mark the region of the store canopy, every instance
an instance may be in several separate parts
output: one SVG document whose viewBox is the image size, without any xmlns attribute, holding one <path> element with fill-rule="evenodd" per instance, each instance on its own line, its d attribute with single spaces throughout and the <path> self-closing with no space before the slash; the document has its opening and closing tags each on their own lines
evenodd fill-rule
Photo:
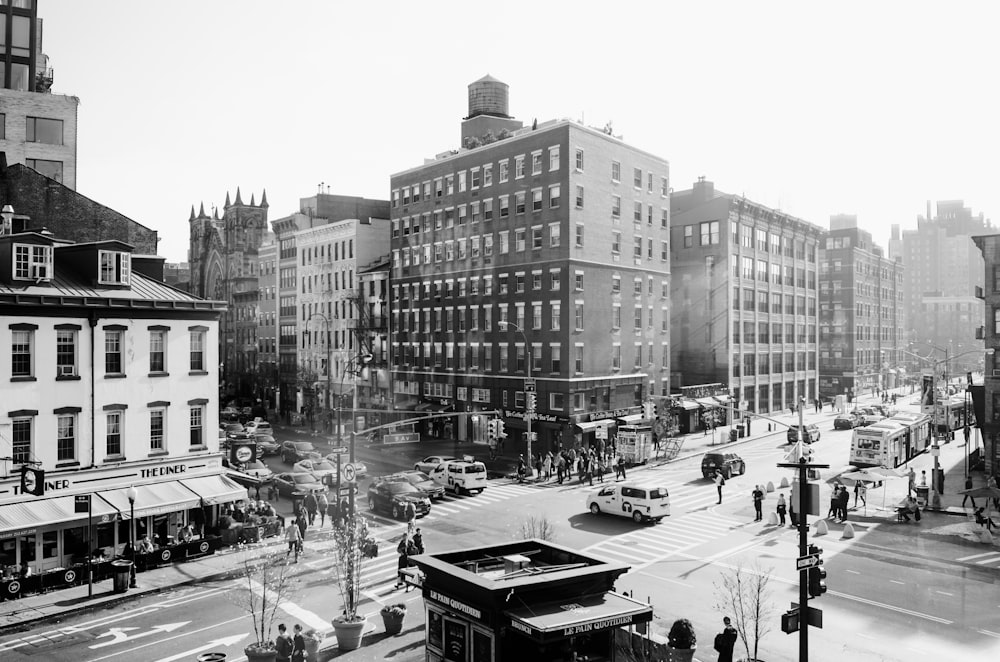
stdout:
<svg viewBox="0 0 1000 662">
<path fill-rule="evenodd" d="M 633 415 L 622 416 L 615 419 L 626 425 L 635 425 L 645 420 L 646 420 L 642 414 L 631 414 Z"/>
<path fill-rule="evenodd" d="M 578 422 L 574 425 L 584 432 L 591 432 L 600 427 L 606 427 L 614 422 L 611 419 L 605 420 L 586 422 Z"/>
<path fill-rule="evenodd" d="M 445 404 L 429 402 L 424 402 L 414 408 L 418 411 L 429 412 L 442 412 L 450 410 L 453 406 L 452 404 Z"/>
<path fill-rule="evenodd" d="M 141 517 L 166 513 L 193 508 L 200 506 L 200 496 L 185 486 L 179 481 L 167 481 L 167 482 L 139 485 L 135 486 L 137 494 L 134 506 L 134 513 L 136 517 Z M 129 488 L 124 488 L 99 492 L 98 495 L 114 506 L 121 514 L 124 520 L 131 516 L 131 509 L 127 494 Z"/>
<path fill-rule="evenodd" d="M 700 398 L 695 400 L 701 405 L 706 408 L 716 408 L 722 406 L 720 402 L 710 396 L 705 398 Z"/>
<path fill-rule="evenodd" d="M 38 528 L 57 524 L 74 523 L 87 524 L 88 512 L 75 513 L 75 495 L 69 495 L 45 499 L 29 498 L 24 501 L 0 506 L 0 539 L 29 534 L 36 532 Z M 101 499 L 92 497 L 92 515 L 95 523 L 111 521 L 116 519 L 119 512 L 109 504 Z"/>
<path fill-rule="evenodd" d="M 652 620 L 652 606 L 610 592 L 583 596 L 506 611 L 505 615 L 509 618 L 513 629 L 537 640 L 547 641 L 614 628 L 623 627 Z"/>
<path fill-rule="evenodd" d="M 677 400 L 679 407 L 688 410 L 696 410 L 702 406 L 696 401 L 685 398 L 682 398 Z"/>
<path fill-rule="evenodd" d="M 212 505 L 233 502 L 247 499 L 247 491 L 245 487 L 221 475 L 213 475 L 188 479 L 184 479 L 180 481 L 184 486 L 198 494 L 203 500 L 205 505 Z"/>
</svg>

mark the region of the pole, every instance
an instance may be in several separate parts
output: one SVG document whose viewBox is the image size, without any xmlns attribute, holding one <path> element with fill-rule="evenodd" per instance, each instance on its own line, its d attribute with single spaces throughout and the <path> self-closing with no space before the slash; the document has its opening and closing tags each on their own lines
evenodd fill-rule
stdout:
<svg viewBox="0 0 1000 662">
<path fill-rule="evenodd" d="M 325 316 L 324 319 L 326 330 L 326 390 L 325 407 L 327 412 L 329 412 L 331 405 L 331 372 L 332 368 L 331 357 L 331 335 L 329 321 Z"/>
<path fill-rule="evenodd" d="M 525 417 L 527 432 L 527 440 L 526 451 L 527 449 L 526 475 L 532 475 L 532 468 L 534 465 L 532 451 L 532 412 L 531 408 L 526 406 L 526 413 Z M 521 334 L 525 344 L 525 350 L 527 354 L 526 361 L 527 373 L 526 380 L 532 379 L 532 350 L 528 343 L 522 329 Z M 525 395 L 527 404 L 527 392 Z"/>
<path fill-rule="evenodd" d="M 808 653 L 808 603 L 809 599 L 808 588 L 808 570 L 799 570 L 799 662 L 807 662 L 809 658 Z M 796 506 L 798 513 L 799 557 L 806 556 L 808 550 L 807 539 L 808 525 L 806 519 L 806 492 L 808 488 L 806 461 L 805 457 L 800 457 L 799 478 L 799 502 Z M 802 408 L 800 404 L 800 427 L 802 416 Z M 801 437 L 799 443 L 802 444 Z"/>
<path fill-rule="evenodd" d="M 131 560 L 132 564 L 130 570 L 130 588 L 134 588 L 137 586 L 136 579 L 135 554 L 135 531 L 134 508 L 134 499 L 130 499 L 130 516 L 129 537 L 131 552 Z"/>
<path fill-rule="evenodd" d="M 93 597 L 93 547 L 92 502 L 93 495 L 88 493 L 88 526 L 87 530 L 88 534 L 88 551 L 87 555 L 88 563 L 88 597 Z"/>
</svg>

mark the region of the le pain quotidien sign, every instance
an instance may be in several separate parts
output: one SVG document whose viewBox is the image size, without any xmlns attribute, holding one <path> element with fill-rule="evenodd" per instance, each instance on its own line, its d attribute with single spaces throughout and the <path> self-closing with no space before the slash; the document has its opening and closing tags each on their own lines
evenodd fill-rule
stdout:
<svg viewBox="0 0 1000 662">
<path fill-rule="evenodd" d="M 538 641 L 549 641 L 606 630 L 613 628 L 623 627 L 650 620 L 648 615 L 643 613 L 635 613 L 608 617 L 595 620 L 582 620 L 577 623 L 573 623 L 550 629 L 539 629 L 514 617 L 510 617 L 510 627 Z"/>
<path fill-rule="evenodd" d="M 482 610 L 436 590 L 430 589 L 427 594 L 428 598 L 449 610 L 455 613 L 461 614 L 471 619 L 482 622 L 487 622 Z"/>
</svg>

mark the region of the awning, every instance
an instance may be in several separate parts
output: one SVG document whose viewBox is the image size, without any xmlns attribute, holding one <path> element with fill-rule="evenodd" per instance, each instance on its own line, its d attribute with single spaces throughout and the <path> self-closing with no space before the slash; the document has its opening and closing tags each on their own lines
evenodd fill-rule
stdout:
<svg viewBox="0 0 1000 662">
<path fill-rule="evenodd" d="M 615 593 L 603 593 L 570 598 L 554 602 L 511 610 L 505 612 L 513 629 L 533 639 L 544 642 L 614 628 L 623 627 L 652 620 L 652 607 Z"/>
<path fill-rule="evenodd" d="M 717 400 L 712 397 L 702 398 L 696 399 L 696 402 L 700 405 L 706 408 L 716 408 L 722 406 Z"/>
<path fill-rule="evenodd" d="M 611 419 L 587 422 L 576 422 L 574 425 L 584 432 L 591 432 L 600 427 L 606 427 L 614 423 Z"/>
<path fill-rule="evenodd" d="M 201 503 L 198 495 L 178 481 L 167 482 L 139 485 L 135 486 L 137 493 L 134 512 L 136 517 L 140 517 L 173 512 L 198 507 Z M 121 514 L 123 519 L 128 519 L 131 513 L 130 504 L 127 496 L 128 488 L 98 492 L 98 495 L 116 507 Z"/>
<path fill-rule="evenodd" d="M 247 499 L 247 491 L 245 487 L 221 475 L 214 475 L 181 480 L 180 482 L 186 487 L 202 497 L 205 505 L 210 505 L 226 503 Z"/>
<path fill-rule="evenodd" d="M 434 412 L 442 412 L 447 411 L 453 408 L 453 404 L 445 404 L 429 402 L 425 402 L 415 407 L 415 411 Z"/>
<path fill-rule="evenodd" d="M 718 395 L 711 396 L 721 404 L 728 404 L 731 398 L 728 394 L 724 394 Z"/>
<path fill-rule="evenodd" d="M 44 499 L 31 498 L 19 503 L 13 503 L 0 506 L 0 539 L 4 539 L 36 532 L 39 528 L 58 524 L 75 523 L 86 524 L 88 517 L 87 512 L 79 513 L 75 512 L 75 495 Z M 117 520 L 119 512 L 105 501 L 92 495 L 91 505 L 94 522 L 100 523 Z"/>
<path fill-rule="evenodd" d="M 697 410 L 702 406 L 696 401 L 684 398 L 682 398 L 677 400 L 678 405 L 677 406 L 683 409 L 688 410 Z"/>
<path fill-rule="evenodd" d="M 635 425 L 645 420 L 643 414 L 633 414 L 620 417 L 616 419 L 626 425 Z"/>
</svg>

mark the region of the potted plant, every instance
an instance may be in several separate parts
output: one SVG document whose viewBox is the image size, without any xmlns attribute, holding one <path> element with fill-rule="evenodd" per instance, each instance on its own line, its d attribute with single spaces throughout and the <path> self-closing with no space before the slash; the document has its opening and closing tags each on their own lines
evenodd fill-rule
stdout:
<svg viewBox="0 0 1000 662">
<path fill-rule="evenodd" d="M 397 604 L 386 605 L 382 607 L 380 611 L 385 627 L 386 634 L 391 635 L 395 635 L 401 632 L 403 621 L 406 614 L 407 606 L 403 603 L 395 603 Z"/>
<path fill-rule="evenodd" d="M 755 560 L 748 569 L 741 561 L 734 569 L 724 573 L 715 585 L 716 608 L 722 613 L 729 615 L 747 654 L 747 660 L 752 662 L 759 660 L 759 641 L 770 631 L 773 614 L 770 584 L 773 568 L 763 566 Z"/>
<path fill-rule="evenodd" d="M 288 566 L 283 555 L 253 558 L 250 552 L 244 552 L 237 564 L 237 570 L 240 581 L 234 591 L 230 592 L 231 600 L 250 615 L 252 624 L 252 642 L 244 649 L 248 662 L 274 662 L 276 658 L 276 650 L 272 633 L 279 607 L 291 598 L 293 584 Z"/>
<path fill-rule="evenodd" d="M 307 661 L 308 660 L 318 660 L 319 647 L 322 642 L 324 637 L 322 633 L 317 631 L 314 629 L 310 629 L 305 632 L 303 636 Z"/>
<path fill-rule="evenodd" d="M 335 528 L 333 544 L 335 577 L 343 602 L 343 613 L 332 621 L 340 650 L 354 650 L 360 646 L 366 621 L 365 617 L 358 612 L 364 561 L 377 554 L 377 547 L 369 533 L 367 520 L 355 516 L 349 517 L 342 526 Z"/>
<path fill-rule="evenodd" d="M 687 618 L 683 618 L 674 621 L 668 635 L 668 659 L 672 662 L 692 662 L 696 646 L 696 635 L 692 624 Z"/>
</svg>

